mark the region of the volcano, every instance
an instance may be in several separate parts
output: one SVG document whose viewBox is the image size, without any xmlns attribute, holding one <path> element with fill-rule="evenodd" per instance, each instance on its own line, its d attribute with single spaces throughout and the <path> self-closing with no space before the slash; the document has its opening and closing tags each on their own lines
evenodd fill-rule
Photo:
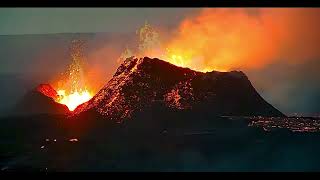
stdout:
<svg viewBox="0 0 320 180">
<path fill-rule="evenodd" d="M 41 84 L 29 92 L 25 94 L 15 106 L 13 110 L 15 114 L 24 115 L 45 114 L 65 114 L 69 112 L 68 107 L 64 105 L 58 103 L 54 101 L 58 96 L 57 92 L 48 84 Z"/>
<path fill-rule="evenodd" d="M 133 117 L 138 114 L 154 111 L 161 108 L 163 117 L 167 112 L 190 112 L 194 115 L 207 114 L 218 116 L 276 116 L 281 117 L 285 115 L 268 103 L 260 96 L 252 85 L 247 76 L 241 71 L 222 72 L 214 71 L 205 73 L 194 71 L 188 68 L 179 67 L 162 60 L 156 58 L 152 59 L 147 57 L 142 58 L 130 57 L 121 64 L 112 78 L 91 100 L 78 106 L 74 111 L 72 116 L 77 117 L 87 113 L 92 113 L 97 115 L 104 119 L 114 120 L 120 122 Z"/>
</svg>

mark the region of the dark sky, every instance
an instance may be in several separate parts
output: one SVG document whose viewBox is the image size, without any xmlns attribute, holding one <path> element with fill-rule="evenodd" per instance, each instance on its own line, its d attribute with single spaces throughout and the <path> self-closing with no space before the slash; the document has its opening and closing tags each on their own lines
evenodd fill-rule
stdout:
<svg viewBox="0 0 320 180">
<path fill-rule="evenodd" d="M 134 31 L 146 21 L 151 21 L 155 25 L 161 24 L 163 26 L 173 26 L 179 22 L 186 14 L 190 14 L 200 9 L 186 8 L 0 8 L 0 35 L 19 34 L 37 34 L 60 33 L 95 32 L 127 32 Z"/>
</svg>

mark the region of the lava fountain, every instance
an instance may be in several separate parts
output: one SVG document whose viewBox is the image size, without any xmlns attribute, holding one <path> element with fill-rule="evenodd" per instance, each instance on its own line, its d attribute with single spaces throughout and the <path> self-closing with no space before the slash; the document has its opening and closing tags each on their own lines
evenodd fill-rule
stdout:
<svg viewBox="0 0 320 180">
<path fill-rule="evenodd" d="M 170 42 L 163 41 L 160 37 L 160 32 L 149 24 L 147 21 L 142 27 L 138 29 L 136 33 L 138 36 L 138 51 L 136 52 L 132 51 L 127 47 L 120 59 L 119 62 L 121 62 L 127 58 L 131 57 L 133 54 L 137 57 L 141 58 L 145 57 L 160 58 L 168 62 L 177 66 L 188 68 L 198 71 L 205 72 L 210 72 L 214 70 L 217 71 L 225 72 L 230 70 L 230 68 L 226 66 L 219 66 L 207 63 L 204 62 L 204 57 L 198 53 L 195 49 L 187 47 L 184 42 L 176 41 L 174 37 Z M 199 37 L 198 41 L 205 39 L 204 37 Z M 191 45 L 192 43 L 187 42 Z"/>
<path fill-rule="evenodd" d="M 58 96 L 55 101 L 68 107 L 71 112 L 79 105 L 88 101 L 93 97 L 93 93 L 90 89 L 85 77 L 85 73 L 83 69 L 84 63 L 83 47 L 84 43 L 78 40 L 73 40 L 71 48 L 71 63 L 63 78 L 54 86 L 57 91 Z"/>
</svg>

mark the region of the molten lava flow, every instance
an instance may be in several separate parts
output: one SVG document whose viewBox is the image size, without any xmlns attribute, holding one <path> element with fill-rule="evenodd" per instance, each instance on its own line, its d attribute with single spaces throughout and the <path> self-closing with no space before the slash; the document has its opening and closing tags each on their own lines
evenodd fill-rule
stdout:
<svg viewBox="0 0 320 180">
<path fill-rule="evenodd" d="M 68 107 L 70 111 L 72 111 L 79 105 L 90 100 L 92 98 L 92 94 L 87 90 L 81 91 L 79 92 L 77 91 L 71 94 L 67 95 L 65 94 L 65 90 L 58 90 L 58 92 L 57 92 L 59 97 L 58 100 L 59 103 L 64 104 Z"/>
</svg>

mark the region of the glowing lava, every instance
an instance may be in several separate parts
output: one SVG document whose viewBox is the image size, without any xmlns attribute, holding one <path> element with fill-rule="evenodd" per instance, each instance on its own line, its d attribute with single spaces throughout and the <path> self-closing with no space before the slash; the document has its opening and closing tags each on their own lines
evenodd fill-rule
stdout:
<svg viewBox="0 0 320 180">
<path fill-rule="evenodd" d="M 138 52 L 131 51 L 128 46 L 122 54 L 120 60 L 117 62 L 121 62 L 125 59 L 130 57 L 134 54 L 136 57 L 143 58 L 143 57 L 160 58 L 170 63 L 180 67 L 189 68 L 196 71 L 205 72 L 217 71 L 224 72 L 231 70 L 230 66 L 227 65 L 223 62 L 227 55 L 220 56 L 216 58 L 208 60 L 209 54 L 212 54 L 211 50 L 206 45 L 208 37 L 202 34 L 199 36 L 191 33 L 193 38 L 192 41 L 183 41 L 184 39 L 188 39 L 188 35 L 184 36 L 180 35 L 174 38 L 167 42 L 161 40 L 159 32 L 149 24 L 146 22 L 137 32 L 139 37 Z M 192 46 L 195 43 L 202 48 Z M 204 51 L 202 49 L 206 49 L 205 53 L 203 54 Z"/>
<path fill-rule="evenodd" d="M 185 51 L 171 50 L 167 48 L 166 53 L 163 55 L 162 56 L 163 59 L 168 62 L 177 66 L 188 68 L 190 68 L 197 71 L 204 72 L 210 72 L 214 70 L 217 71 L 223 72 L 227 72 L 229 70 L 219 67 L 204 65 L 203 63 L 199 63 L 203 60 L 200 60 L 204 57 L 198 57 L 193 54 L 196 54 L 191 51 Z"/>
<path fill-rule="evenodd" d="M 65 94 L 65 90 L 58 90 L 57 92 L 59 97 L 56 101 L 67 106 L 70 111 L 72 111 L 79 105 L 88 101 L 93 97 L 91 93 L 87 90 L 82 91 L 78 92 L 78 91 L 72 93 L 68 95 Z"/>
<path fill-rule="evenodd" d="M 58 97 L 54 100 L 59 103 L 66 105 L 70 111 L 75 110 L 77 106 L 90 100 L 93 96 L 93 92 L 88 79 L 86 79 L 85 58 L 83 51 L 83 47 L 84 43 L 82 41 L 74 40 L 71 47 L 71 63 L 68 69 L 64 74 L 65 76 L 56 84 L 55 89 L 57 89 L 57 93 Z"/>
</svg>

